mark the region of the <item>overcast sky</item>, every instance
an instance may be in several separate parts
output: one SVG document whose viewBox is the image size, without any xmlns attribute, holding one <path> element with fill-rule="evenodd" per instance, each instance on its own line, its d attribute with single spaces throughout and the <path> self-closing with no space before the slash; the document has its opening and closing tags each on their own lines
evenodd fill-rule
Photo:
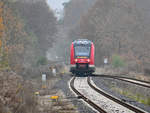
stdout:
<svg viewBox="0 0 150 113">
<path fill-rule="evenodd" d="M 47 0 L 48 3 L 53 10 L 60 10 L 58 11 L 63 10 L 63 6 L 62 3 L 70 1 L 71 0 Z"/>
</svg>

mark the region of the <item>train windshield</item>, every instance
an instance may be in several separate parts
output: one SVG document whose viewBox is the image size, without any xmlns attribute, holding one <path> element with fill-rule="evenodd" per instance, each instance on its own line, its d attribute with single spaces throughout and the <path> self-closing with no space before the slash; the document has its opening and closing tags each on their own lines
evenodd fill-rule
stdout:
<svg viewBox="0 0 150 113">
<path fill-rule="evenodd" d="M 91 47 L 88 45 L 79 45 L 74 47 L 75 49 L 75 57 L 90 57 L 90 53 Z"/>
</svg>

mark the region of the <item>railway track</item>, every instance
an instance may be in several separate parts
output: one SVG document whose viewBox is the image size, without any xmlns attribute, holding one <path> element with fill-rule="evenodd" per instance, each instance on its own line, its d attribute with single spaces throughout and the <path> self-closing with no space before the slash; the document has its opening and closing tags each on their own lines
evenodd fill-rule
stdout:
<svg viewBox="0 0 150 113">
<path fill-rule="evenodd" d="M 83 78 L 77 77 L 73 77 L 70 83 L 70 85 L 72 89 L 78 96 L 79 97 L 81 98 L 87 103 L 97 110 L 98 112 L 103 113 L 124 113 L 122 112 L 127 113 L 146 113 L 146 112 L 142 110 L 127 103 L 123 102 L 120 100 L 106 93 L 102 90 L 101 90 L 94 85 L 93 84 L 90 79 L 90 77 L 86 78 L 88 77 L 81 77 Z"/>
<path fill-rule="evenodd" d="M 114 76 L 108 75 L 94 75 L 92 76 L 99 77 L 103 77 L 116 79 L 122 81 L 134 84 L 148 88 L 150 88 L 150 82 L 136 79 L 127 77 Z"/>
<path fill-rule="evenodd" d="M 82 99 L 94 108 L 101 113 L 108 113 L 105 111 L 100 107 L 92 101 L 90 100 L 76 89 L 74 86 L 74 81 L 76 77 L 73 77 L 73 78 L 70 83 L 70 86 L 74 92 L 78 95 L 78 97 L 82 98 Z"/>
</svg>

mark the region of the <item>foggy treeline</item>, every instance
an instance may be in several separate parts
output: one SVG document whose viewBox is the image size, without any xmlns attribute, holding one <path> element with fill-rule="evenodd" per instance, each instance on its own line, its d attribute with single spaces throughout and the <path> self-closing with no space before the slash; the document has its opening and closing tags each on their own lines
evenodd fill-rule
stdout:
<svg viewBox="0 0 150 113">
<path fill-rule="evenodd" d="M 0 113 L 43 113 L 38 111 L 39 107 L 37 104 L 38 103 L 37 98 L 35 98 L 34 92 L 41 89 L 40 82 L 33 82 L 33 78 L 38 80 L 38 75 L 42 76 L 41 75 L 39 67 L 48 64 L 47 60 L 46 55 L 47 50 L 53 46 L 54 39 L 53 36 L 57 32 L 56 23 L 57 25 L 57 20 L 53 12 L 48 5 L 45 0 L 0 0 L 0 90 Z"/>
<path fill-rule="evenodd" d="M 96 51 L 96 66 L 102 66 L 104 57 L 109 58 L 109 63 L 111 64 L 113 55 L 120 56 L 125 62 L 125 67 L 134 71 L 143 71 L 149 67 L 150 57 L 150 45 L 149 47 L 150 37 L 149 39 L 150 34 L 149 30 L 150 22 L 148 21 L 150 17 L 147 12 L 149 11 L 149 2 L 144 0 L 142 4 L 140 0 L 98 0 L 72 0 L 67 3 L 64 3 L 64 18 L 58 21 L 54 15 L 54 13 L 50 8 L 46 2 L 46 0 L 4 0 L 0 0 L 1 10 L 0 14 L 1 18 L 1 39 L 2 44 L 1 44 L 0 64 L 1 68 L 7 68 L 16 71 L 20 72 L 24 72 L 24 69 L 32 67 L 37 67 L 42 64 L 47 64 L 46 52 L 50 49 L 52 50 L 48 52 L 51 55 L 55 54 L 59 57 L 63 57 L 68 63 L 69 59 L 69 48 L 72 41 L 79 38 L 84 38 L 92 40 L 94 42 Z"/>
<path fill-rule="evenodd" d="M 0 0 L 1 10 L 0 14 L 1 18 L 1 25 L 2 23 L 1 30 L 1 35 L 0 39 L 2 44 L 0 50 L 1 50 L 0 59 L 1 57 L 0 63 L 0 67 L 5 69 L 12 70 L 21 74 L 25 72 L 26 68 L 36 67 L 37 66 L 41 63 L 46 63 L 46 52 L 52 45 L 54 41 L 53 36 L 57 31 L 56 24 L 56 19 L 52 11 L 44 0 L 31 0 L 33 1 L 25 0 L 18 0 L 14 1 L 6 0 Z"/>
<path fill-rule="evenodd" d="M 100 67 L 103 63 L 104 56 L 109 58 L 109 62 L 111 62 L 113 54 L 121 57 L 126 63 L 126 67 L 131 70 L 136 71 L 140 71 L 140 72 L 147 68 L 148 68 L 150 61 L 150 45 L 149 47 L 150 40 L 150 33 L 149 31 L 150 27 L 150 23 L 146 23 L 145 13 L 145 9 L 149 9 L 147 4 L 144 10 L 140 1 L 136 0 L 102 0 L 92 1 L 92 2 L 88 0 L 72 0 L 70 3 L 66 4 L 65 11 L 64 25 L 67 26 L 71 26 L 69 34 L 69 38 L 73 40 L 77 38 L 86 38 L 91 40 L 94 42 L 96 50 L 96 65 Z"/>
</svg>

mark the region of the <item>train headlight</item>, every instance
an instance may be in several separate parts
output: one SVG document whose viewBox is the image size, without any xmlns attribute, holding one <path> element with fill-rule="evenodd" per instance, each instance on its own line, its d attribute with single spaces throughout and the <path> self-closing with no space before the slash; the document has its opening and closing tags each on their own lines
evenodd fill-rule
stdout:
<svg viewBox="0 0 150 113">
<path fill-rule="evenodd" d="M 79 60 L 75 59 L 75 63 L 76 62 Z"/>
<path fill-rule="evenodd" d="M 87 59 L 88 62 L 90 62 L 90 59 Z"/>
</svg>

